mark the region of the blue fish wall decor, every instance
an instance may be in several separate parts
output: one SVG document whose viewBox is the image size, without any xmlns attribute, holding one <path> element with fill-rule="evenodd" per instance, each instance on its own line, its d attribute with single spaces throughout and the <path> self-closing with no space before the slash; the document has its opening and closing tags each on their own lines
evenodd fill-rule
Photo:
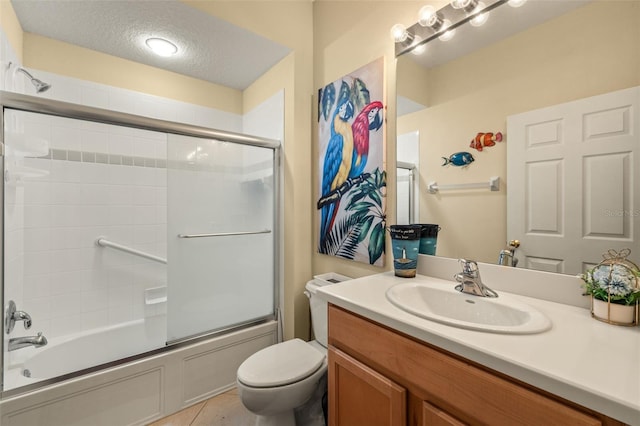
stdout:
<svg viewBox="0 0 640 426">
<path fill-rule="evenodd" d="M 450 164 L 460 167 L 468 166 L 470 164 L 475 160 L 471 153 L 467 152 L 458 152 L 448 156 L 450 158 L 442 157 L 444 161 L 442 166 L 446 166 Z"/>
</svg>

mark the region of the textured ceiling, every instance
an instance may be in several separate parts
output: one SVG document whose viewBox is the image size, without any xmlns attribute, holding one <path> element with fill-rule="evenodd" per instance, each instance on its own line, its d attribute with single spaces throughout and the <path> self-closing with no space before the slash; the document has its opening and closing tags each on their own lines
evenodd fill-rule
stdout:
<svg viewBox="0 0 640 426">
<path fill-rule="evenodd" d="M 240 90 L 244 89 L 289 53 L 288 48 L 215 17 L 204 13 L 175 0 L 11 0 L 13 6 L 24 31 L 33 33 L 159 68 L 164 69 Z M 166 59 L 158 56 L 149 51 L 144 42 L 149 37 L 167 38 L 179 47 L 179 53 Z"/>
</svg>

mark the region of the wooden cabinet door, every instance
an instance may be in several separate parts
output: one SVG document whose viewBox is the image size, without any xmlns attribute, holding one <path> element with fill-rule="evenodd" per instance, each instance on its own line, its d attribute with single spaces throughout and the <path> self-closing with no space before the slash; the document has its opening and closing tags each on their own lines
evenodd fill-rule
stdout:
<svg viewBox="0 0 640 426">
<path fill-rule="evenodd" d="M 424 401 L 422 407 L 422 426 L 466 426 L 466 423 L 461 422 L 451 415 L 428 402 Z"/>
<path fill-rule="evenodd" d="M 329 426 L 402 426 L 406 425 L 406 390 L 389 379 L 337 349 L 330 347 L 328 353 Z"/>
</svg>

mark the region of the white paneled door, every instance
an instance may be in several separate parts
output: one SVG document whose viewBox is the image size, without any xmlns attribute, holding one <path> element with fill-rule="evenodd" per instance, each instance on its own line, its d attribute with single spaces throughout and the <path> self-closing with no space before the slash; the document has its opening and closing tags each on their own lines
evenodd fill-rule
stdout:
<svg viewBox="0 0 640 426">
<path fill-rule="evenodd" d="M 640 255 L 640 185 L 638 173 L 640 162 L 640 86 L 540 109 L 507 117 L 508 154 L 507 173 L 507 238 L 520 240 L 519 266 L 552 272 L 576 274 L 602 260 L 602 254 L 610 249 L 631 248 L 633 259 Z"/>
</svg>

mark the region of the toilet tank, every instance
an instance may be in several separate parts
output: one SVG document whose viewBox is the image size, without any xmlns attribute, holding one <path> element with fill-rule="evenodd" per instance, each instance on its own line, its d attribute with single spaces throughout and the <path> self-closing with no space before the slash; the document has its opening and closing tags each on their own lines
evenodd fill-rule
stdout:
<svg viewBox="0 0 640 426">
<path fill-rule="evenodd" d="M 305 294 L 309 298 L 311 317 L 311 321 L 315 338 L 322 346 L 328 347 L 328 319 L 327 317 L 328 305 L 326 301 L 315 296 L 317 288 L 327 285 L 335 284 L 341 282 L 352 279 L 336 273 L 326 273 L 328 274 L 316 275 L 313 280 L 307 282 Z"/>
</svg>

